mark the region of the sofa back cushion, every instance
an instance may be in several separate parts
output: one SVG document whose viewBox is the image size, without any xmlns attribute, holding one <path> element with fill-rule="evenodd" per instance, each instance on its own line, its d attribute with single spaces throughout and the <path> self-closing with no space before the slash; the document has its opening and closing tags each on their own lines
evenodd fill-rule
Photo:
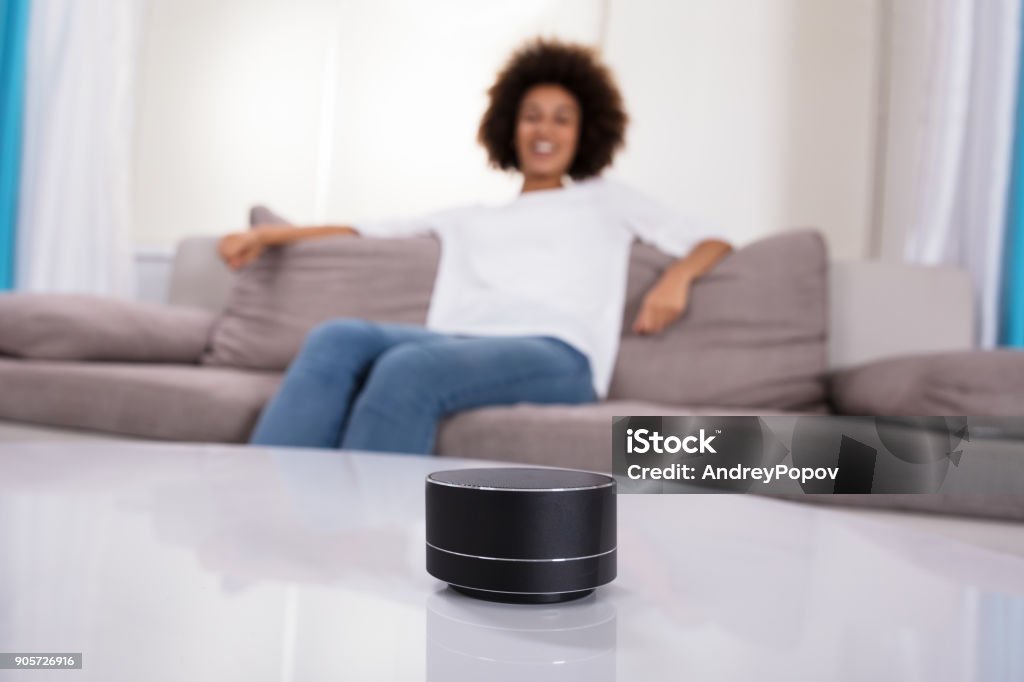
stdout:
<svg viewBox="0 0 1024 682">
<path fill-rule="evenodd" d="M 624 321 L 624 332 L 609 394 L 609 399 L 644 400 L 687 406 L 712 405 L 819 411 L 825 408 L 827 353 L 827 256 L 824 241 L 816 231 L 801 230 L 761 239 L 736 251 L 694 284 L 684 317 L 657 336 L 638 336 L 628 331 L 646 293 L 672 258 L 646 245 L 636 244 L 632 253 Z"/>
<path fill-rule="evenodd" d="M 826 325 L 826 260 L 823 242 L 816 232 L 785 233 L 739 249 L 695 285 L 686 316 L 663 334 L 652 337 L 636 337 L 627 331 L 644 293 L 672 258 L 648 246 L 637 244 L 632 252 L 622 346 L 609 398 L 651 400 L 681 405 L 763 406 L 779 409 L 807 409 L 823 405 Z M 335 317 L 355 317 L 367 320 L 424 324 L 438 262 L 440 244 L 433 238 L 376 239 L 339 237 L 298 243 L 266 252 L 259 260 L 239 272 L 225 310 L 214 329 L 204 363 L 254 369 L 283 369 L 297 352 L 306 333 L 318 322 Z M 284 221 L 262 209 L 253 209 L 252 223 Z"/>
<path fill-rule="evenodd" d="M 271 249 L 239 272 L 224 311 L 213 330 L 210 347 L 204 357 L 204 364 L 253 369 L 283 370 L 297 352 L 307 332 L 319 322 L 336 317 L 353 317 L 376 321 L 421 324 L 425 322 L 439 256 L 439 241 L 428 237 L 389 239 L 337 237 L 296 243 L 283 248 Z"/>
</svg>

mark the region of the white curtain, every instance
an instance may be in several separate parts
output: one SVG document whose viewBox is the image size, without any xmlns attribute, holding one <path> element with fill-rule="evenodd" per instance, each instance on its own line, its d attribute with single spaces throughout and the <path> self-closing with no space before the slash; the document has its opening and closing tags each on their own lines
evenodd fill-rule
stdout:
<svg viewBox="0 0 1024 682">
<path fill-rule="evenodd" d="M 130 296 L 134 294 L 133 245 L 131 234 L 131 190 L 135 76 L 145 0 L 33 0 L 29 28 L 23 159 L 18 221 L 17 289 L 32 291 L 63 291 Z"/>
<path fill-rule="evenodd" d="M 919 117 L 924 128 L 913 174 L 910 221 L 906 228 L 904 258 L 912 263 L 957 265 L 970 274 L 975 290 L 977 313 L 977 340 L 982 347 L 992 347 L 997 341 L 1002 253 L 1012 157 L 1020 27 L 1021 0 L 928 0 L 920 17 L 927 22 L 925 37 L 927 73 Z"/>
</svg>

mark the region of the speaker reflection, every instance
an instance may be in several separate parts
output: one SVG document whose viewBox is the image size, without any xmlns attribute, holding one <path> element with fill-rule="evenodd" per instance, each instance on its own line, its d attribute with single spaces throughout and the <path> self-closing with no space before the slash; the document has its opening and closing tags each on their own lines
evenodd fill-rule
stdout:
<svg viewBox="0 0 1024 682">
<path fill-rule="evenodd" d="M 434 682 L 459 680 L 520 681 L 541 682 L 584 679 L 594 682 L 613 681 L 616 677 L 617 612 L 613 604 L 596 594 L 571 602 L 548 606 L 494 603 L 474 599 L 447 588 L 431 594 L 426 603 L 427 633 L 427 681 Z"/>
</svg>

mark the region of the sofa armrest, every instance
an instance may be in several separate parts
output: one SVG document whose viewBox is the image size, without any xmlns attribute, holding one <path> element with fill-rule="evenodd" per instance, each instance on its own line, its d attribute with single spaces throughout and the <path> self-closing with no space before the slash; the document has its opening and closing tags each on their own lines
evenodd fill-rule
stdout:
<svg viewBox="0 0 1024 682">
<path fill-rule="evenodd" d="M 934 415 L 957 416 L 1021 417 L 1024 413 L 1024 351 L 1001 349 L 999 350 L 924 354 L 883 360 L 836 372 L 830 378 L 830 392 L 833 405 L 839 413 L 855 415 L 912 416 Z"/>
<path fill-rule="evenodd" d="M 217 253 L 218 237 L 188 237 L 178 243 L 172 263 L 168 291 L 168 303 L 175 306 L 198 308 L 214 313 L 220 313 L 224 308 L 236 275 L 226 266 Z"/>
<path fill-rule="evenodd" d="M 115 361 L 196 363 L 206 347 L 215 316 L 207 311 L 142 303 L 89 295 L 16 293 L 0 295 L 0 354 L 32 360 L 83 361 Z"/>
<path fill-rule="evenodd" d="M 875 261 L 833 261 L 830 266 L 829 367 L 835 371 L 886 358 L 912 354 L 967 350 L 973 347 L 973 308 L 971 283 L 966 273 L 956 268 L 919 266 Z"/>
</svg>

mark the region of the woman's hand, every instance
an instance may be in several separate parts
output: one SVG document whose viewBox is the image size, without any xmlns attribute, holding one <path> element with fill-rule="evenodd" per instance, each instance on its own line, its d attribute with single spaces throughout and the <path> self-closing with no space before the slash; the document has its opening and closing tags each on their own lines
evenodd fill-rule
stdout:
<svg viewBox="0 0 1024 682">
<path fill-rule="evenodd" d="M 644 298 L 639 312 L 633 324 L 632 329 L 636 334 L 655 334 L 659 333 L 682 316 L 686 309 L 689 297 L 690 281 L 676 278 L 661 278 L 648 292 Z"/>
<path fill-rule="evenodd" d="M 719 239 L 708 239 L 697 244 L 689 254 L 671 264 L 645 296 L 640 310 L 632 328 L 636 334 L 658 334 L 682 316 L 686 309 L 692 283 L 715 267 L 732 249 L 731 245 Z"/>
<path fill-rule="evenodd" d="M 256 229 L 248 231 L 228 234 L 221 238 L 218 245 L 218 251 L 220 256 L 229 267 L 236 270 L 256 260 L 261 254 L 265 247 Z"/>
<path fill-rule="evenodd" d="M 236 270 L 256 260 L 266 248 L 286 245 L 296 241 L 333 236 L 355 236 L 359 234 L 354 228 L 346 226 L 322 226 L 298 228 L 287 224 L 266 224 L 256 226 L 248 231 L 228 234 L 221 238 L 218 245 L 219 255 L 229 267 Z"/>
</svg>

